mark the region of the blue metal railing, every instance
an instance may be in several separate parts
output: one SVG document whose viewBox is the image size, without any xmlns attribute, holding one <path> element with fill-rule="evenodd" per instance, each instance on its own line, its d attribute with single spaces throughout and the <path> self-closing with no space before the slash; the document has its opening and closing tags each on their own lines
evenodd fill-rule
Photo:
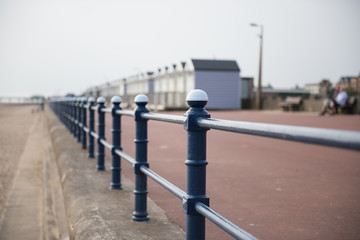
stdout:
<svg viewBox="0 0 360 240">
<path fill-rule="evenodd" d="M 121 189 L 121 158 L 133 165 L 135 176 L 135 206 L 132 221 L 148 221 L 147 205 L 147 176 L 153 180 L 183 201 L 183 209 L 187 216 L 186 229 L 186 239 L 205 239 L 205 217 L 236 239 L 256 239 L 256 238 L 209 208 L 209 199 L 206 195 L 206 142 L 206 131 L 213 129 L 274 138 L 360 150 L 360 133 L 358 132 L 292 126 L 211 119 L 205 108 L 208 99 L 206 93 L 200 90 L 194 90 L 187 96 L 187 102 L 190 108 L 184 116 L 150 113 L 146 107 L 149 99 L 144 95 L 136 95 L 135 102 L 137 107 L 134 111 L 122 110 L 120 106 L 121 97 L 113 97 L 111 101 L 113 105 L 112 109 L 104 107 L 105 99 L 101 97 L 97 99 L 98 106 L 94 106 L 95 98 L 89 98 L 87 105 L 86 98 L 70 99 L 54 99 L 48 103 L 77 140 L 86 148 L 86 138 L 88 138 L 88 157 L 94 158 L 94 139 L 97 139 L 98 148 L 97 159 L 97 171 L 105 170 L 104 159 L 104 146 L 112 151 L 112 177 L 110 185 L 110 189 Z M 147 120 L 153 120 L 178 124 L 182 124 L 187 132 L 187 159 L 185 163 L 187 167 L 187 192 L 182 190 L 157 174 L 150 169 L 147 159 Z M 135 159 L 121 150 L 121 116 L 133 117 L 135 121 Z M 104 135 L 105 123 L 105 113 L 112 113 L 112 143 L 107 142 Z M 98 130 L 96 134 L 94 126 L 94 111 L 98 111 Z M 89 113 L 88 128 L 86 124 L 86 109 Z"/>
</svg>

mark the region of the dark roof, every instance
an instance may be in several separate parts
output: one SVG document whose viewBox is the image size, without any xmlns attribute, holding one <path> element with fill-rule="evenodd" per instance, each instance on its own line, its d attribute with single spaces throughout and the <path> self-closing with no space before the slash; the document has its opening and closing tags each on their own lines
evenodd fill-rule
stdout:
<svg viewBox="0 0 360 240">
<path fill-rule="evenodd" d="M 195 70 L 212 71 L 233 71 L 240 72 L 240 69 L 236 61 L 234 60 L 207 60 L 195 59 L 191 59 L 192 62 L 194 66 Z"/>
<path fill-rule="evenodd" d="M 181 62 L 182 67 L 185 68 L 186 62 Z"/>
</svg>

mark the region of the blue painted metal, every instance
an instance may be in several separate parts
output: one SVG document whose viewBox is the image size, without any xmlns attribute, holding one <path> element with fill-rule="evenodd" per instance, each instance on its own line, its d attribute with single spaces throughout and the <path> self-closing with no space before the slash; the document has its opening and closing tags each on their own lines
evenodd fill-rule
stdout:
<svg viewBox="0 0 360 240">
<path fill-rule="evenodd" d="M 76 134 L 77 138 L 77 142 L 81 142 L 81 125 L 80 127 L 81 123 L 82 113 L 81 108 L 82 102 L 82 98 L 77 98 L 76 111 L 77 109 L 77 129 Z"/>
<path fill-rule="evenodd" d="M 144 166 L 148 167 L 147 156 L 147 146 L 148 142 L 147 133 L 147 121 L 149 120 L 141 118 L 141 113 L 148 112 L 146 105 L 148 102 L 148 98 L 144 95 L 137 95 L 135 98 L 135 102 L 137 105 L 134 115 L 136 129 L 135 138 L 135 159 L 136 163 L 134 164 L 135 182 L 135 188 L 134 192 L 135 196 L 135 209 L 133 213 L 132 220 L 137 222 L 148 221 L 149 219 L 147 211 L 147 177 L 144 173 L 140 171 L 140 167 Z"/>
<path fill-rule="evenodd" d="M 151 114 L 146 107 L 148 99 L 145 95 L 139 95 L 134 99 L 138 107 L 135 112 L 122 110 L 115 100 L 111 100 L 115 106 L 111 109 L 104 109 L 105 98 L 98 98 L 99 107 L 94 106 L 95 99 L 89 97 L 89 128 L 78 119 L 80 113 L 75 110 L 77 106 L 73 99 L 61 99 L 50 104 L 63 123 L 68 124 L 71 132 L 77 132 L 75 127 L 81 123 L 83 131 L 89 133 L 89 157 L 94 154 L 94 138 L 98 139 L 98 167 L 102 165 L 105 170 L 104 161 L 104 147 L 110 148 L 113 155 L 113 174 L 111 186 L 117 186 L 118 178 L 121 188 L 121 180 L 116 175 L 121 172 L 120 157 L 133 165 L 135 174 L 135 208 L 132 219 L 134 221 L 148 221 L 147 204 L 147 176 L 149 177 L 179 198 L 183 200 L 183 209 L 187 216 L 186 239 L 205 239 L 205 217 L 217 225 L 232 236 L 238 239 L 256 240 L 256 238 L 209 208 L 209 199 L 206 195 L 206 132 L 210 129 L 215 129 L 267 137 L 326 145 L 360 150 L 360 133 L 358 132 L 281 125 L 243 122 L 212 119 L 205 109 L 208 100 L 206 92 L 200 90 L 194 90 L 187 96 L 187 102 L 190 107 L 185 116 L 178 116 L 162 114 Z M 147 160 L 147 120 L 152 120 L 182 124 L 187 132 L 187 159 L 185 163 L 187 167 L 187 192 L 183 191 L 151 170 Z M 121 148 L 121 115 L 134 117 L 136 124 L 135 145 L 136 143 L 135 159 L 123 152 Z M 106 142 L 105 137 L 105 113 L 112 113 L 113 119 L 112 133 L 113 137 L 113 144 Z M 94 110 L 98 110 L 98 135 L 94 130 Z"/>
<path fill-rule="evenodd" d="M 76 98 L 73 98 L 71 106 L 72 110 L 71 108 L 72 125 L 72 133 L 75 138 L 76 136 Z"/>
<path fill-rule="evenodd" d="M 85 131 L 87 119 L 87 113 L 86 108 L 85 106 L 87 102 L 87 98 L 85 97 L 83 97 L 82 100 L 81 110 L 82 110 L 82 141 L 82 148 L 85 149 L 86 149 L 87 144 L 86 131 Z"/>
<path fill-rule="evenodd" d="M 95 102 L 95 98 L 91 97 L 88 99 L 89 105 L 88 107 L 89 111 L 89 132 L 88 136 L 89 140 L 88 151 L 88 156 L 89 158 L 93 158 L 95 157 L 94 152 L 94 138 L 91 133 L 94 132 L 94 125 L 95 121 L 94 110 L 91 108 L 93 107 Z"/>
<path fill-rule="evenodd" d="M 64 112 L 66 120 L 66 125 L 70 132 L 71 132 L 71 127 L 70 112 L 70 99 L 66 99 L 64 103 L 65 105 L 65 110 Z"/>
<path fill-rule="evenodd" d="M 112 146 L 113 146 L 111 150 L 112 156 L 112 168 L 111 166 L 112 174 L 112 181 L 110 185 L 111 190 L 112 189 L 122 189 L 121 178 L 121 158 L 115 152 L 115 150 L 122 150 L 121 145 L 121 115 L 116 114 L 116 110 L 121 110 L 120 104 L 121 102 L 121 98 L 117 96 L 114 96 L 111 100 L 112 104 L 113 102 L 113 107 L 111 112 L 112 116 Z"/>
<path fill-rule="evenodd" d="M 206 132 L 210 129 L 198 127 L 196 121 L 198 117 L 209 118 L 210 116 L 204 108 L 206 106 L 208 99 L 206 93 L 200 90 L 192 91 L 187 97 L 187 102 L 190 108 L 185 115 L 187 118 L 184 124 L 184 127 L 187 132 L 187 159 L 185 163 L 187 166 L 187 196 L 183 201 L 183 209 L 187 216 L 186 219 L 186 240 L 195 239 L 205 239 L 205 217 L 201 215 L 196 211 L 195 206 L 196 202 L 201 202 L 207 206 L 209 205 L 209 199 L 206 195 L 206 166 L 208 163 L 206 159 Z"/>
<path fill-rule="evenodd" d="M 99 138 L 97 140 L 98 145 L 97 164 L 96 170 L 101 171 L 105 170 L 105 164 L 104 159 L 105 161 L 105 155 L 104 146 L 101 142 L 101 138 L 105 140 L 105 114 L 102 110 L 104 107 L 105 109 L 105 98 L 101 97 L 100 96 L 97 100 L 98 106 L 98 134 Z"/>
</svg>

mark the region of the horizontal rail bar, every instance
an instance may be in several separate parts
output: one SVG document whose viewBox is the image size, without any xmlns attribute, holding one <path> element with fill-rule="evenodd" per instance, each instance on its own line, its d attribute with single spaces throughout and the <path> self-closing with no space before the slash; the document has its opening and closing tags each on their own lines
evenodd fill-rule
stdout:
<svg viewBox="0 0 360 240">
<path fill-rule="evenodd" d="M 249 233 L 237 226 L 233 223 L 227 219 L 223 217 L 204 204 L 200 202 L 195 203 L 195 210 L 202 215 L 207 218 L 226 232 L 232 236 L 237 239 L 246 240 L 257 240 L 257 238 L 256 238 Z"/>
<path fill-rule="evenodd" d="M 122 151 L 118 149 L 116 149 L 115 152 L 116 154 L 123 158 L 131 164 L 134 165 L 136 163 L 135 159 L 128 155 Z"/>
<path fill-rule="evenodd" d="M 90 134 L 97 139 L 99 138 L 98 134 L 96 134 L 96 133 L 92 131 Z"/>
<path fill-rule="evenodd" d="M 102 108 L 101 110 L 102 112 L 106 112 L 111 113 L 112 111 L 112 109 L 110 108 Z"/>
<path fill-rule="evenodd" d="M 126 110 L 117 110 L 115 113 L 119 115 L 132 116 L 134 116 L 134 111 Z"/>
<path fill-rule="evenodd" d="M 100 139 L 100 143 L 104 145 L 102 146 L 104 146 L 109 149 L 111 150 L 113 147 L 114 146 L 109 143 L 104 139 Z"/>
<path fill-rule="evenodd" d="M 267 137 L 295 141 L 318 144 L 322 145 L 333 146 L 357 150 L 360 150 L 360 132 L 349 131 L 318 128 L 293 126 L 274 124 L 257 123 L 237 121 L 223 120 L 215 119 L 199 118 L 197 120 L 198 126 L 203 127 L 220 130 Z"/>
<path fill-rule="evenodd" d="M 165 179 L 160 176 L 148 168 L 144 166 L 141 166 L 140 168 L 141 172 L 142 172 L 149 177 L 162 186 L 177 197 L 181 199 L 185 198 L 187 196 L 186 192 L 182 191 L 181 189 L 169 182 Z"/>
<path fill-rule="evenodd" d="M 179 124 L 184 124 L 186 117 L 182 116 L 171 115 L 167 114 L 161 114 L 147 113 L 143 113 L 142 112 L 141 117 L 146 119 L 160 121 Z"/>
<path fill-rule="evenodd" d="M 89 133 L 89 128 L 85 127 L 83 127 L 83 130 L 87 133 Z"/>
<path fill-rule="evenodd" d="M 97 110 L 98 108 L 98 106 L 93 106 L 92 105 L 91 110 Z"/>
</svg>

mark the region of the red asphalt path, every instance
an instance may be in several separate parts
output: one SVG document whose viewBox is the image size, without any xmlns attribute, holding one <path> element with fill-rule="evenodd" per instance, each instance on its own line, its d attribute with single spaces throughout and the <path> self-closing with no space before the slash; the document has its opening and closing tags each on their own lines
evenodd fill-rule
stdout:
<svg viewBox="0 0 360 240">
<path fill-rule="evenodd" d="M 213 130 L 208 131 L 207 155 L 207 194 L 210 199 L 210 207 L 231 221 L 260 239 L 279 240 L 284 239 L 328 239 L 360 239 L 360 152 L 356 151 L 247 135 Z M 186 133 L 182 125 L 153 121 L 149 121 L 149 134 L 148 157 L 151 169 L 186 192 Z M 245 111 L 209 111 L 212 118 L 231 120 L 259 122 L 360 131 L 360 116 L 350 115 L 320 117 L 313 113 L 296 113 Z M 148 183 L 149 195 L 166 213 L 170 220 L 185 229 L 186 216 L 182 210 L 182 202 L 149 178 Z M 134 157 L 134 123 L 133 118 L 122 116 L 122 149 L 128 154 Z M 206 239 L 232 239 L 228 234 L 207 220 Z M 126 161 L 122 160 L 123 173 L 132 180 L 134 175 L 131 167 Z M 111 142 L 111 116 L 107 113 L 106 118 L 107 131 L 106 135 L 108 142 Z M 183 115 L 185 112 L 171 112 L 168 114 Z M 111 168 L 107 161 L 107 169 Z"/>
</svg>

